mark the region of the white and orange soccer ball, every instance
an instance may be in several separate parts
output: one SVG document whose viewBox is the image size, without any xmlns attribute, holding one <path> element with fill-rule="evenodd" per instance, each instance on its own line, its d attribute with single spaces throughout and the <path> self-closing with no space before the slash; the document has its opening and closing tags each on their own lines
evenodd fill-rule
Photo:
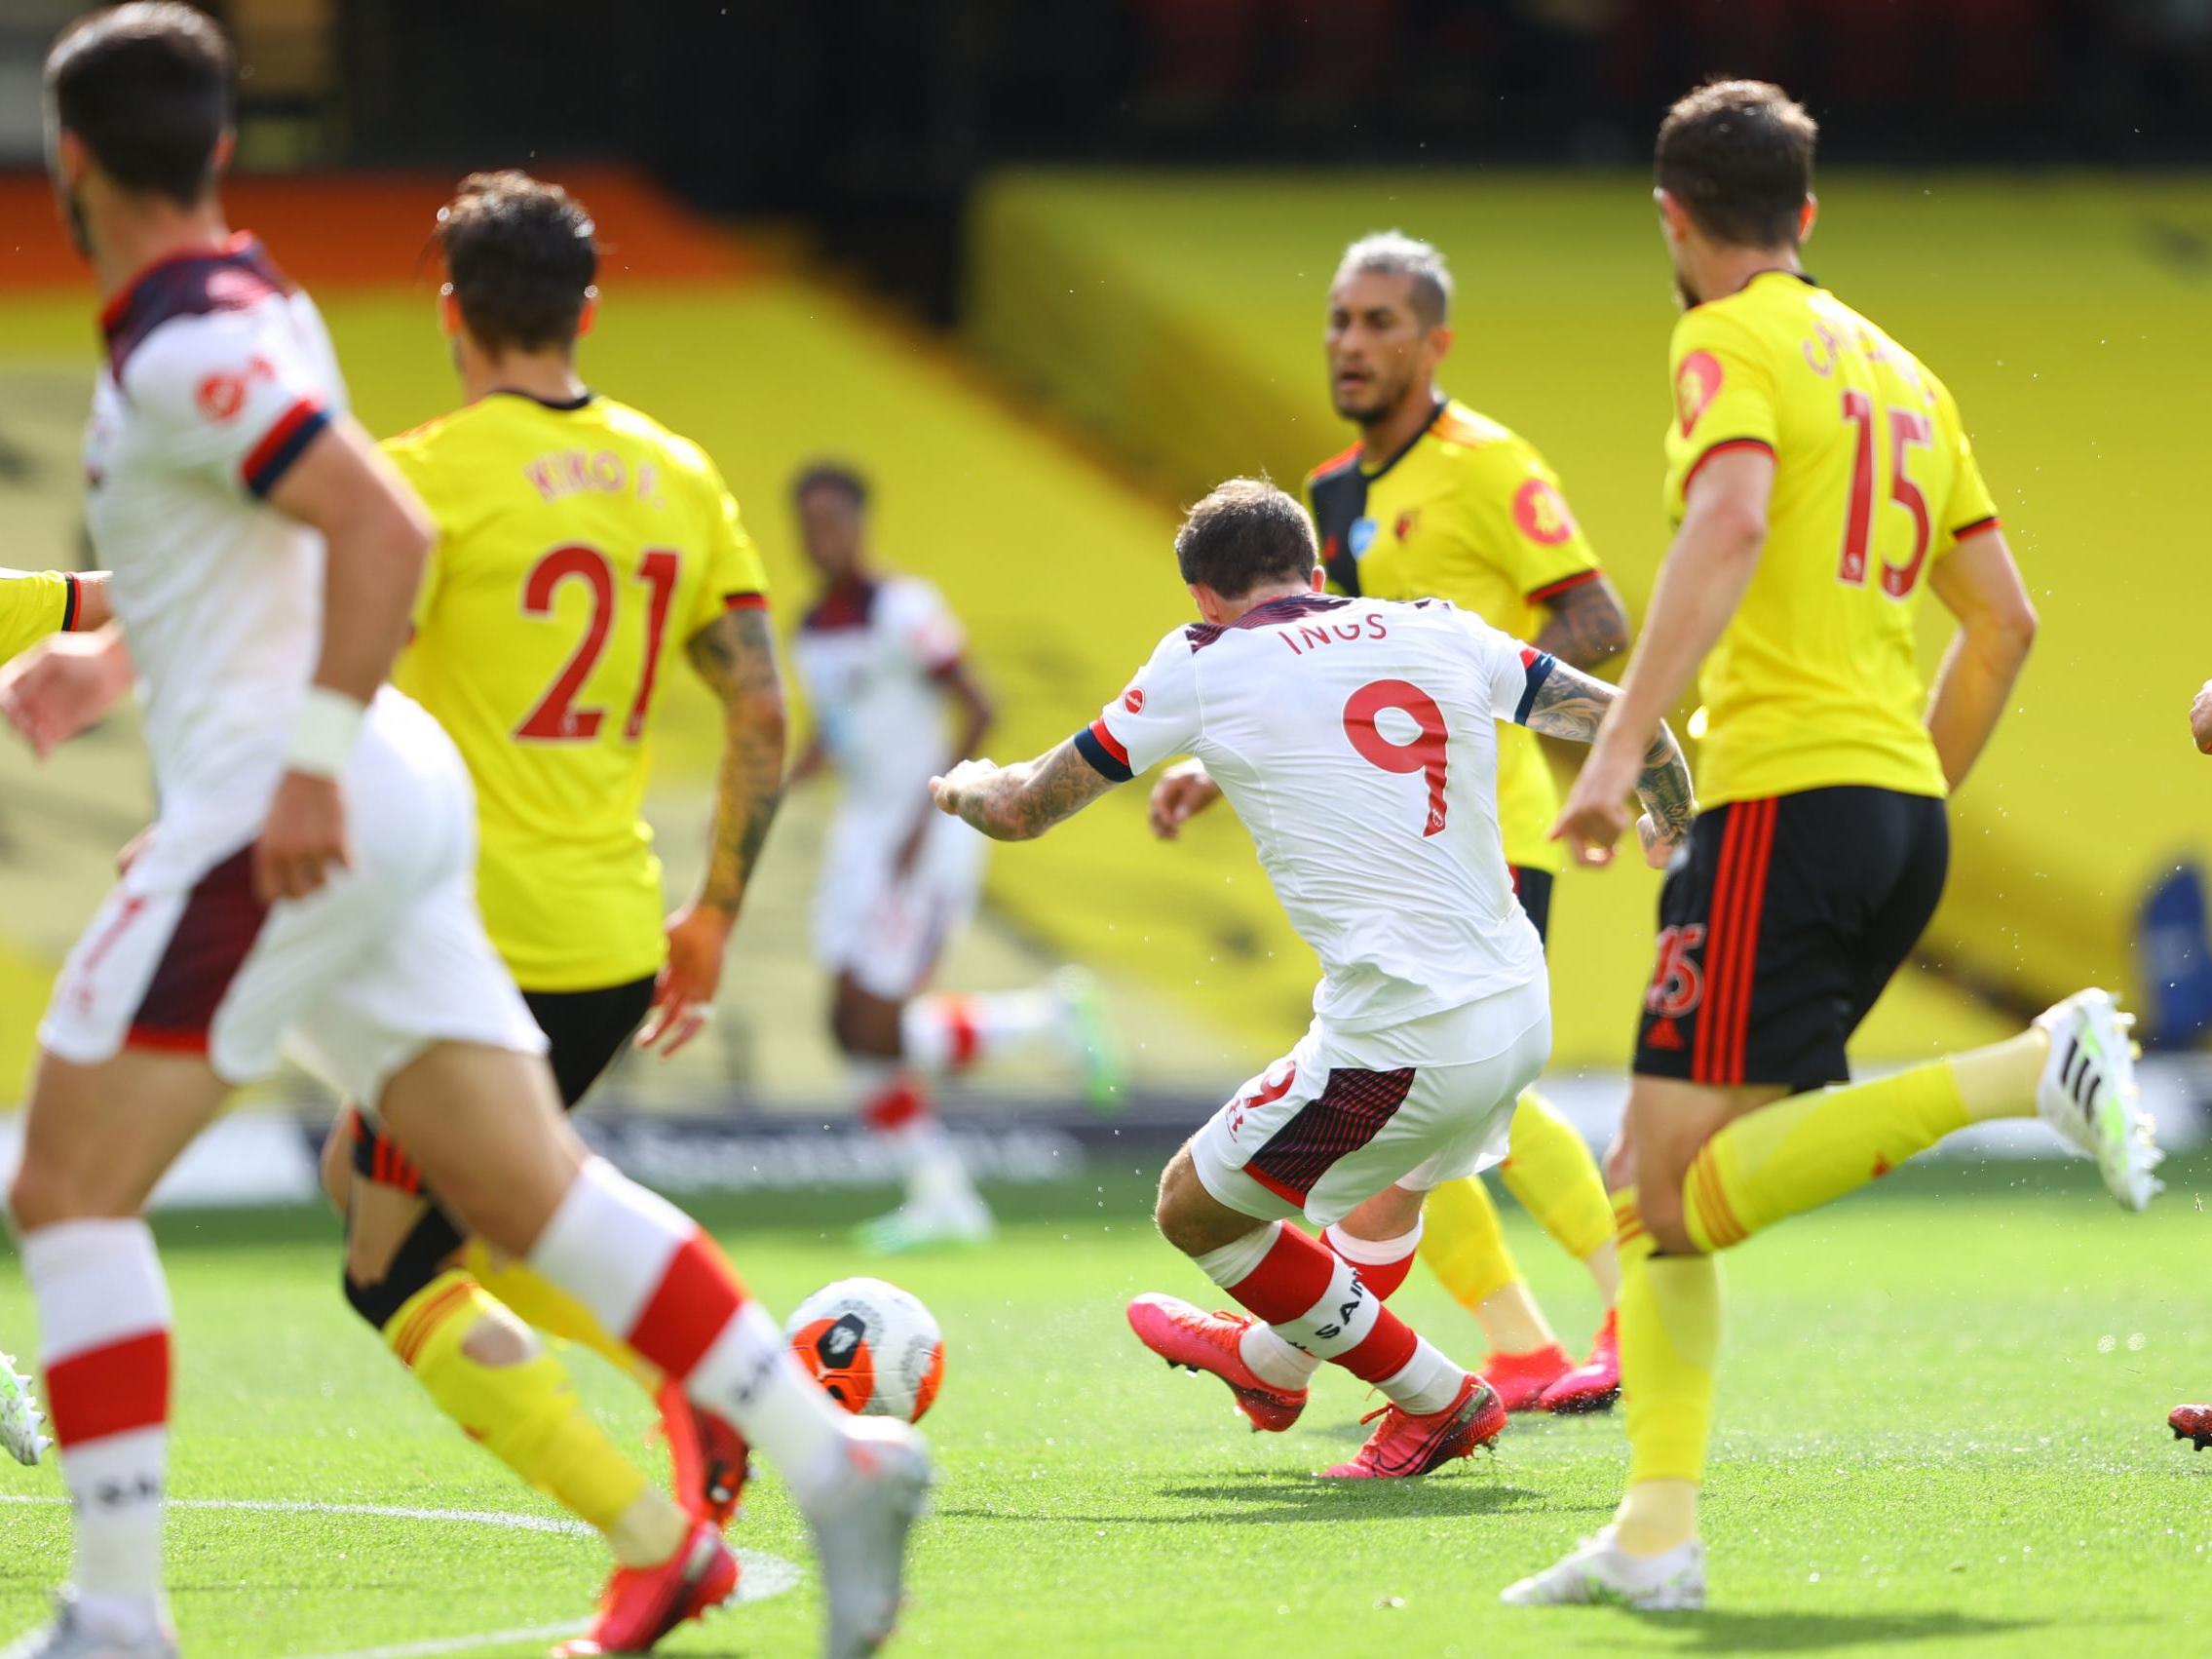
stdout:
<svg viewBox="0 0 2212 1659">
<path fill-rule="evenodd" d="M 943 1342 L 936 1320 L 918 1296 L 879 1279 L 857 1276 L 827 1285 L 805 1300 L 789 1320 L 785 1331 L 798 1357 L 835 1401 L 852 1412 L 916 1421 L 929 1409 L 938 1390 L 944 1367 Z"/>
</svg>

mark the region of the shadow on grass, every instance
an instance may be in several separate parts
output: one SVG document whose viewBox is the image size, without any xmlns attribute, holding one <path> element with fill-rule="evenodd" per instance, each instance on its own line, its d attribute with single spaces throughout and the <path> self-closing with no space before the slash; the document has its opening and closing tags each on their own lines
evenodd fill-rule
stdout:
<svg viewBox="0 0 2212 1659">
<path fill-rule="evenodd" d="M 1104 1514 L 1020 1510 L 979 1506 L 940 1508 L 936 1513 L 951 1518 L 1028 1524 L 1222 1526 L 1317 1520 L 1341 1522 L 1389 1521 L 1412 1518 L 1564 1513 L 1547 1492 L 1478 1478 L 1382 1482 L 1323 1481 L 1305 1471 L 1243 1474 L 1158 1489 L 1166 1506 L 1158 1512 Z"/>
<path fill-rule="evenodd" d="M 1990 1618 L 1952 1611 L 1824 1613 L 1719 1609 L 1690 1613 L 1624 1613 L 1649 1640 L 1635 1643 L 1638 1651 L 1671 1654 L 1765 1653 L 1810 1653 L 1904 1642 L 1963 1640 L 1978 1638 L 2015 1637 L 2049 1626 L 2048 1620 Z M 1580 1647 L 1621 1651 L 1623 1636 L 1618 1625 L 1602 1639 L 1573 1643 Z"/>
</svg>

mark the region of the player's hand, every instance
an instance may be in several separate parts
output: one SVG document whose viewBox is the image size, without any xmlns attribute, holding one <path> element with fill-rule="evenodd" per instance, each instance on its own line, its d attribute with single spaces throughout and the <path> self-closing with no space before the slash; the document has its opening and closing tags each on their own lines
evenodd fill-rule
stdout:
<svg viewBox="0 0 2212 1659">
<path fill-rule="evenodd" d="M 2212 753 L 2212 680 L 2208 680 L 2198 691 L 2191 706 L 2191 723 L 2193 740 L 2200 752 Z"/>
<path fill-rule="evenodd" d="M 1566 841 L 1577 864 L 1590 868 L 1604 867 L 1612 862 L 1616 844 L 1629 825 L 1626 801 L 1640 771 L 1634 755 L 1617 757 L 1612 751 L 1594 747 L 1577 779 L 1550 832 L 1550 839 Z"/>
<path fill-rule="evenodd" d="M 1661 826 L 1651 813 L 1646 812 L 1638 819 L 1637 830 L 1648 868 L 1662 871 L 1668 868 L 1677 850 L 1687 841 L 1689 832 L 1687 825 L 1671 830 Z"/>
<path fill-rule="evenodd" d="M 253 857 L 255 892 L 263 904 L 307 897 L 324 885 L 334 870 L 350 868 L 344 801 L 337 779 L 288 770 L 280 782 Z"/>
<path fill-rule="evenodd" d="M 0 668 L 0 713 L 42 760 L 57 748 L 97 722 L 128 693 L 132 674 L 128 654 L 116 635 L 56 635 Z"/>
<path fill-rule="evenodd" d="M 712 1019 L 725 954 L 736 917 L 717 906 L 690 904 L 673 912 L 667 924 L 668 958 L 658 979 L 651 1009 L 635 1039 L 636 1047 L 669 1058 L 695 1038 Z"/>
<path fill-rule="evenodd" d="M 971 794 L 977 791 L 1001 770 L 995 763 L 985 758 L 972 758 L 961 761 L 945 774 L 934 777 L 929 781 L 932 797 L 938 809 L 950 816 L 960 817 L 962 803 Z"/>
<path fill-rule="evenodd" d="M 1219 799 L 1222 791 L 1199 759 L 1188 759 L 1169 768 L 1156 782 L 1149 802 L 1149 825 L 1157 837 L 1169 841 L 1177 837 L 1183 825 Z"/>
</svg>

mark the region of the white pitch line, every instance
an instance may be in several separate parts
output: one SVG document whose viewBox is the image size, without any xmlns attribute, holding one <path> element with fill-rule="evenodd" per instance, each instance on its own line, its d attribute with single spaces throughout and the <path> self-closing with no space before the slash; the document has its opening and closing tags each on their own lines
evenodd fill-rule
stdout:
<svg viewBox="0 0 2212 1659">
<path fill-rule="evenodd" d="M 188 1510 L 348 1516 L 490 1526 L 509 1530 L 574 1536 L 594 1536 L 593 1529 L 575 1520 L 509 1512 L 431 1509 L 401 1506 L 284 1500 L 186 1499 L 170 1499 L 169 1508 Z M 577 1621 L 437 1639 L 314 1656 L 310 1659 L 425 1659 L 499 1645 L 563 1638 L 577 1634 L 586 1627 Z M 798 1564 L 769 1552 L 740 1548 L 736 1552 L 743 1567 L 736 1602 L 746 1603 L 768 1600 L 795 1588 L 803 1575 Z M 59 1494 L 0 1494 L 0 1505 L 62 1505 L 68 1500 Z"/>
<path fill-rule="evenodd" d="M 462 1653 L 504 1644 L 558 1640 L 580 1634 L 588 1627 L 580 1621 L 515 1629 L 473 1636 L 439 1639 L 350 1651 L 343 1654 L 318 1656 L 314 1659 L 425 1659 L 429 1656 Z"/>
</svg>

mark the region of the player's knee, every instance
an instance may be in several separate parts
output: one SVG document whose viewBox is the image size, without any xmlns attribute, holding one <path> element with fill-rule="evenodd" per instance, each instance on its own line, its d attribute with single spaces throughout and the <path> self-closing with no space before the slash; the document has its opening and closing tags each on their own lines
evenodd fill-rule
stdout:
<svg viewBox="0 0 2212 1659">
<path fill-rule="evenodd" d="M 354 1143 L 356 1132 L 355 1120 L 350 1111 L 341 1115 L 326 1138 L 319 1159 L 319 1177 L 323 1192 L 334 1209 L 342 1215 L 348 1211 L 351 1194 Z"/>
<path fill-rule="evenodd" d="M 1204 1192 L 1198 1180 L 1187 1149 L 1178 1152 L 1163 1173 L 1154 1212 L 1155 1225 L 1168 1244 L 1189 1256 L 1202 1254 L 1215 1246 L 1204 1209 L 1196 1199 Z"/>
<path fill-rule="evenodd" d="M 832 1003 L 830 1018 L 831 1034 L 842 1054 L 855 1059 L 896 1060 L 900 1057 L 901 1047 L 897 1006 L 871 997 L 840 993 Z"/>
<path fill-rule="evenodd" d="M 1637 1214 L 1658 1250 L 1666 1254 L 1696 1254 L 1698 1249 L 1688 1229 L 1681 1194 L 1680 1179 L 1678 1176 L 1673 1181 L 1661 1180 L 1638 1185 Z"/>
<path fill-rule="evenodd" d="M 129 1206 L 117 1204 L 81 1171 L 72 1170 L 27 1149 L 8 1191 L 10 1212 L 19 1234 L 72 1220 L 119 1217 L 133 1213 Z"/>
</svg>

